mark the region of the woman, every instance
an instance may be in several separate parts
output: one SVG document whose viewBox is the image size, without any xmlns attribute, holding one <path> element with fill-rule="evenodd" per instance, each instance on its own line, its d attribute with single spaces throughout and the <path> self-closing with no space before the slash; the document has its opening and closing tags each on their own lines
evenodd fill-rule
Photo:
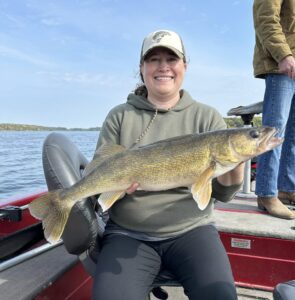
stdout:
<svg viewBox="0 0 295 300">
<path fill-rule="evenodd" d="M 102 242 L 102 246 L 98 259 L 96 275 L 94 279 L 93 295 L 94 299 L 113 300 L 137 300 L 146 299 L 154 278 L 163 267 L 171 271 L 182 285 L 189 299 L 237 299 L 235 288 L 229 261 L 216 229 L 212 223 L 213 199 L 205 210 L 199 210 L 187 187 L 158 192 L 149 192 L 137 190 L 138 184 L 134 183 L 128 190 L 124 198 L 114 204 L 109 211 L 109 219 Z M 165 29 L 149 34 L 143 41 L 140 62 L 140 73 L 143 84 L 128 96 L 127 102 L 112 109 L 103 124 L 97 147 L 107 142 L 123 145 L 127 148 L 140 146 L 176 136 L 194 133 L 198 133 L 227 128 L 223 119 L 215 109 L 193 100 L 187 92 L 181 89 L 187 66 L 187 60 L 182 41 L 177 33 Z M 243 179 L 243 164 L 213 181 L 213 197 L 223 201 L 229 201 L 240 187 Z"/>
</svg>

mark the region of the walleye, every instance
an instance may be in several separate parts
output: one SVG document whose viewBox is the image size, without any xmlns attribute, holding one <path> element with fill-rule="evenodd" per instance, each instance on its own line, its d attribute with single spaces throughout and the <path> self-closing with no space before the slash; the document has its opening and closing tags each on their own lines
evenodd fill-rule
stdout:
<svg viewBox="0 0 295 300">
<path fill-rule="evenodd" d="M 76 202 L 84 198 L 94 195 L 101 194 L 98 201 L 104 211 L 109 209 L 125 192 L 130 185 L 135 182 L 139 183 L 141 189 L 149 191 L 157 191 L 170 189 L 182 186 L 188 186 L 200 210 L 204 210 L 210 201 L 212 189 L 211 185 L 212 179 L 231 170 L 241 163 L 253 157 L 270 150 L 282 143 L 283 139 L 274 137 L 277 131 L 271 127 L 258 127 L 256 128 L 245 128 L 220 130 L 199 134 L 192 134 L 164 140 L 142 147 L 134 149 L 126 149 L 122 146 L 113 144 L 106 144 L 99 148 L 90 165 L 91 171 L 79 181 L 69 188 L 52 191 L 38 198 L 28 205 L 31 213 L 36 219 L 42 219 L 45 236 L 48 241 L 53 243 L 59 240 L 62 234 L 71 209 Z"/>
</svg>

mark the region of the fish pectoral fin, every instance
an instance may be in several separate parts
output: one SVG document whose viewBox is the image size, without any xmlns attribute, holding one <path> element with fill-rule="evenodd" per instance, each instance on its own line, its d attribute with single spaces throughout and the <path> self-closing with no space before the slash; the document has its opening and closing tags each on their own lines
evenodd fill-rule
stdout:
<svg viewBox="0 0 295 300">
<path fill-rule="evenodd" d="M 198 189 L 196 186 L 196 184 L 192 185 L 191 191 L 194 199 L 196 202 L 200 210 L 204 210 L 207 206 L 210 201 L 211 197 L 212 189 L 212 182 L 211 180 Z"/>
<path fill-rule="evenodd" d="M 109 209 L 114 203 L 125 195 L 125 191 L 119 191 L 115 192 L 106 192 L 101 194 L 98 199 L 98 202 L 101 207 L 103 211 L 103 212 Z"/>
<path fill-rule="evenodd" d="M 210 201 L 212 192 L 212 177 L 214 170 L 211 166 L 201 175 L 199 180 L 191 186 L 191 192 L 193 196 L 193 197 L 197 204 L 200 210 L 204 210 L 207 206 Z"/>
<path fill-rule="evenodd" d="M 118 153 L 125 151 L 126 149 L 124 146 L 116 144 L 108 143 L 103 145 L 96 151 L 92 160 L 86 167 L 84 172 L 84 176 L 88 174 L 94 170 L 98 165 L 108 158 Z"/>
</svg>

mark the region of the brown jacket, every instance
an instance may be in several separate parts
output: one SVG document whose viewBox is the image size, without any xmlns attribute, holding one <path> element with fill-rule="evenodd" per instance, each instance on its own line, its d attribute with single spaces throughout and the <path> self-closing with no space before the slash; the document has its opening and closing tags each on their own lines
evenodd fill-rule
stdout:
<svg viewBox="0 0 295 300">
<path fill-rule="evenodd" d="M 264 77 L 265 74 L 270 73 L 278 73 L 278 63 L 287 56 L 292 55 L 295 57 L 295 0 L 254 0 L 253 11 L 254 24 L 256 36 L 256 42 L 253 63 L 255 77 Z"/>
</svg>

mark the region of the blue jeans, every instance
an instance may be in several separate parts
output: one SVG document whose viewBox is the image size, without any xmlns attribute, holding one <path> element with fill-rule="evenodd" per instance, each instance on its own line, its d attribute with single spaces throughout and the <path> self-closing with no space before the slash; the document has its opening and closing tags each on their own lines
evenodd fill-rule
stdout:
<svg viewBox="0 0 295 300">
<path fill-rule="evenodd" d="M 285 75 L 275 74 L 268 74 L 265 80 L 266 86 L 264 98 L 263 109 L 262 124 L 268 126 L 276 127 L 279 131 L 277 136 L 282 137 L 284 136 L 284 141 L 283 145 L 263 154 L 258 157 L 258 162 L 256 180 L 256 195 L 264 197 L 270 197 L 277 196 L 277 191 L 294 192 L 295 190 L 295 99 L 295 81 Z"/>
</svg>

